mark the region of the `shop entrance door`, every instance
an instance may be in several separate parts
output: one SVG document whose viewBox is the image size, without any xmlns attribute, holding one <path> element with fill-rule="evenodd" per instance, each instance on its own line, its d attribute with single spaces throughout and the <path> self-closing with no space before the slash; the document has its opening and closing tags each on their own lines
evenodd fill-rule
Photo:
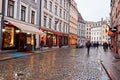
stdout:
<svg viewBox="0 0 120 80">
<path fill-rule="evenodd" d="M 63 37 L 59 36 L 59 48 L 63 47 L 62 46 L 62 38 Z"/>
<path fill-rule="evenodd" d="M 21 33 L 19 34 L 18 35 L 18 51 L 25 51 L 26 49 L 26 37 L 25 33 Z"/>
</svg>

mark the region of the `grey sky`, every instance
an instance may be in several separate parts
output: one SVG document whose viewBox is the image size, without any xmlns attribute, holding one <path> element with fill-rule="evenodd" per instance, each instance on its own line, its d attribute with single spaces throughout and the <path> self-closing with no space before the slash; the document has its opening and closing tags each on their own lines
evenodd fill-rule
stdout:
<svg viewBox="0 0 120 80">
<path fill-rule="evenodd" d="M 84 20 L 93 21 L 99 21 L 103 16 L 104 20 L 106 17 L 109 17 L 110 11 L 110 0 L 75 0 L 75 1 L 77 4 L 78 9 L 84 19 Z"/>
</svg>

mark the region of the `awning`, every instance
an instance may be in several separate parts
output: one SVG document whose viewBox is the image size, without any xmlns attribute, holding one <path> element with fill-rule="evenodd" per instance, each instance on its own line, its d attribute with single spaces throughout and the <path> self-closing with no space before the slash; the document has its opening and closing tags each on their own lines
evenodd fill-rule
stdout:
<svg viewBox="0 0 120 80">
<path fill-rule="evenodd" d="M 30 24 L 17 20 L 12 20 L 14 19 L 9 20 L 9 18 L 5 19 L 10 22 L 15 26 L 21 30 L 22 32 L 26 33 L 37 34 L 41 35 L 44 34 L 42 35 L 46 34 L 40 30 L 36 27 L 34 25 L 34 28 L 32 24 Z"/>
</svg>

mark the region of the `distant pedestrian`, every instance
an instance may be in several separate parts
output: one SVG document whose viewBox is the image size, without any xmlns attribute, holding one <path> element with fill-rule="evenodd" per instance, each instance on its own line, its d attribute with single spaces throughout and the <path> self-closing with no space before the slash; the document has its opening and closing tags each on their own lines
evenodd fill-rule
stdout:
<svg viewBox="0 0 120 80">
<path fill-rule="evenodd" d="M 88 55 L 90 50 L 91 45 L 90 41 L 87 41 L 86 43 L 87 51 Z"/>
<path fill-rule="evenodd" d="M 44 43 L 43 36 L 40 42 L 40 49 L 43 50 L 42 48 L 44 47 Z"/>
<path fill-rule="evenodd" d="M 97 50 L 99 47 L 99 42 L 97 42 L 96 44 Z"/>
<path fill-rule="evenodd" d="M 34 50 L 36 50 L 36 38 L 34 41 Z"/>
<path fill-rule="evenodd" d="M 108 45 L 106 41 L 105 43 L 104 41 L 103 46 L 104 51 L 108 50 Z"/>
</svg>

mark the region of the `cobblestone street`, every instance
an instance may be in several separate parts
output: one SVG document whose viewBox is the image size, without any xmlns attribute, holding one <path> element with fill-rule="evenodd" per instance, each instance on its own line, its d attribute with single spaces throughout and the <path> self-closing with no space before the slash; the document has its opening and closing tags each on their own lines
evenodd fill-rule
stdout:
<svg viewBox="0 0 120 80">
<path fill-rule="evenodd" d="M 0 80 L 110 80 L 107 74 L 101 64 L 101 57 L 99 53 L 102 49 L 103 48 L 99 48 L 98 50 L 93 48 L 90 50 L 90 54 L 88 55 L 86 52 L 86 48 L 78 48 L 80 49 L 72 48 L 74 49 L 68 48 L 60 48 L 62 49 L 57 49 L 53 51 L 49 51 L 49 52 L 32 55 L 18 58 L 2 61 L 0 63 Z"/>
</svg>

